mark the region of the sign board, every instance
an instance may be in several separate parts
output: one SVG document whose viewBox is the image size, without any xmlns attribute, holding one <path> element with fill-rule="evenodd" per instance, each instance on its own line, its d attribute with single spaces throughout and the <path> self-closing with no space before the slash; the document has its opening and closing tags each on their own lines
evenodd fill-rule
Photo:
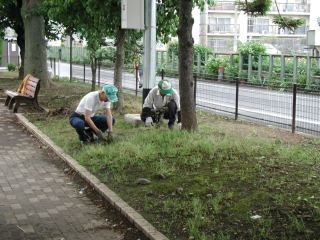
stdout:
<svg viewBox="0 0 320 240">
<path fill-rule="evenodd" d="M 121 28 L 126 29 L 143 29 L 145 28 L 144 23 L 144 0 L 121 0 Z"/>
</svg>

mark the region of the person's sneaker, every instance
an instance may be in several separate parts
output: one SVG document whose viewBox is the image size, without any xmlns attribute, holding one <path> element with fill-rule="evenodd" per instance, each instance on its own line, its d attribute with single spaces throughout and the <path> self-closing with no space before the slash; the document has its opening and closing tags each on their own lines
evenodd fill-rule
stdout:
<svg viewBox="0 0 320 240">
<path fill-rule="evenodd" d="M 174 128 L 174 123 L 168 123 L 168 128 L 171 130 L 175 129 Z"/>
</svg>

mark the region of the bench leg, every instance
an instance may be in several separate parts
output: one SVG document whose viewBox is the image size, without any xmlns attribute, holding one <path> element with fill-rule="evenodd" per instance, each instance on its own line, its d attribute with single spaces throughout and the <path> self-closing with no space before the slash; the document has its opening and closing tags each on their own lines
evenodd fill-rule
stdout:
<svg viewBox="0 0 320 240">
<path fill-rule="evenodd" d="M 16 98 L 11 98 L 10 102 L 9 103 L 9 109 L 11 110 L 12 109 L 15 102 L 16 102 L 15 99 Z"/>
<path fill-rule="evenodd" d="M 14 107 L 13 112 L 16 113 L 17 113 L 18 109 L 20 105 L 19 101 L 17 101 Z"/>
<path fill-rule="evenodd" d="M 42 109 L 37 101 L 33 101 L 35 102 L 33 104 L 36 109 L 40 111 L 43 111 L 43 107 Z"/>
<path fill-rule="evenodd" d="M 8 106 L 9 103 L 11 98 L 10 96 L 7 96 L 5 103 L 5 106 Z"/>
</svg>

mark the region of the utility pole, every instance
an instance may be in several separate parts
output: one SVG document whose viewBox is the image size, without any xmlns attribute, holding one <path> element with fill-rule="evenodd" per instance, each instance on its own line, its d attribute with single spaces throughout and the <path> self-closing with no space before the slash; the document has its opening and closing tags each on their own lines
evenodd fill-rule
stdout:
<svg viewBox="0 0 320 240">
<path fill-rule="evenodd" d="M 145 0 L 145 20 L 144 43 L 144 53 L 143 76 L 143 101 L 147 96 L 150 90 L 154 87 L 156 78 L 156 0 Z"/>
</svg>

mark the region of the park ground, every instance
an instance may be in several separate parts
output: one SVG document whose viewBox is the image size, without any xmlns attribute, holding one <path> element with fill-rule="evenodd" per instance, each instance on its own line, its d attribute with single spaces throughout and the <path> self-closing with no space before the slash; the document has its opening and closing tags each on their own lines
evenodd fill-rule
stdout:
<svg viewBox="0 0 320 240">
<path fill-rule="evenodd" d="M 197 111 L 199 129 L 196 133 L 190 133 L 178 130 L 170 131 L 164 126 L 157 128 L 136 127 L 125 122 L 122 115 L 115 113 L 116 123 L 114 128 L 115 142 L 109 145 L 99 142 L 84 146 L 80 144 L 74 131 L 68 123 L 68 115 L 76 106 L 81 97 L 90 90 L 90 85 L 59 80 L 55 81 L 52 89 L 41 89 L 39 96 L 40 104 L 50 111 L 39 113 L 31 109 L 24 108 L 27 118 L 69 154 L 118 194 L 157 228 L 171 239 L 214 239 L 218 240 L 235 239 L 320 239 L 320 139 L 312 136 L 291 133 L 285 130 L 241 121 L 236 121 L 204 111 Z M 125 113 L 140 113 L 142 99 L 126 92 L 125 97 Z M 9 78 L 0 82 L 1 96 L 4 89 L 14 89 L 20 82 L 15 79 Z M 137 178 L 147 178 L 151 183 L 144 185 L 138 184 Z"/>
</svg>

